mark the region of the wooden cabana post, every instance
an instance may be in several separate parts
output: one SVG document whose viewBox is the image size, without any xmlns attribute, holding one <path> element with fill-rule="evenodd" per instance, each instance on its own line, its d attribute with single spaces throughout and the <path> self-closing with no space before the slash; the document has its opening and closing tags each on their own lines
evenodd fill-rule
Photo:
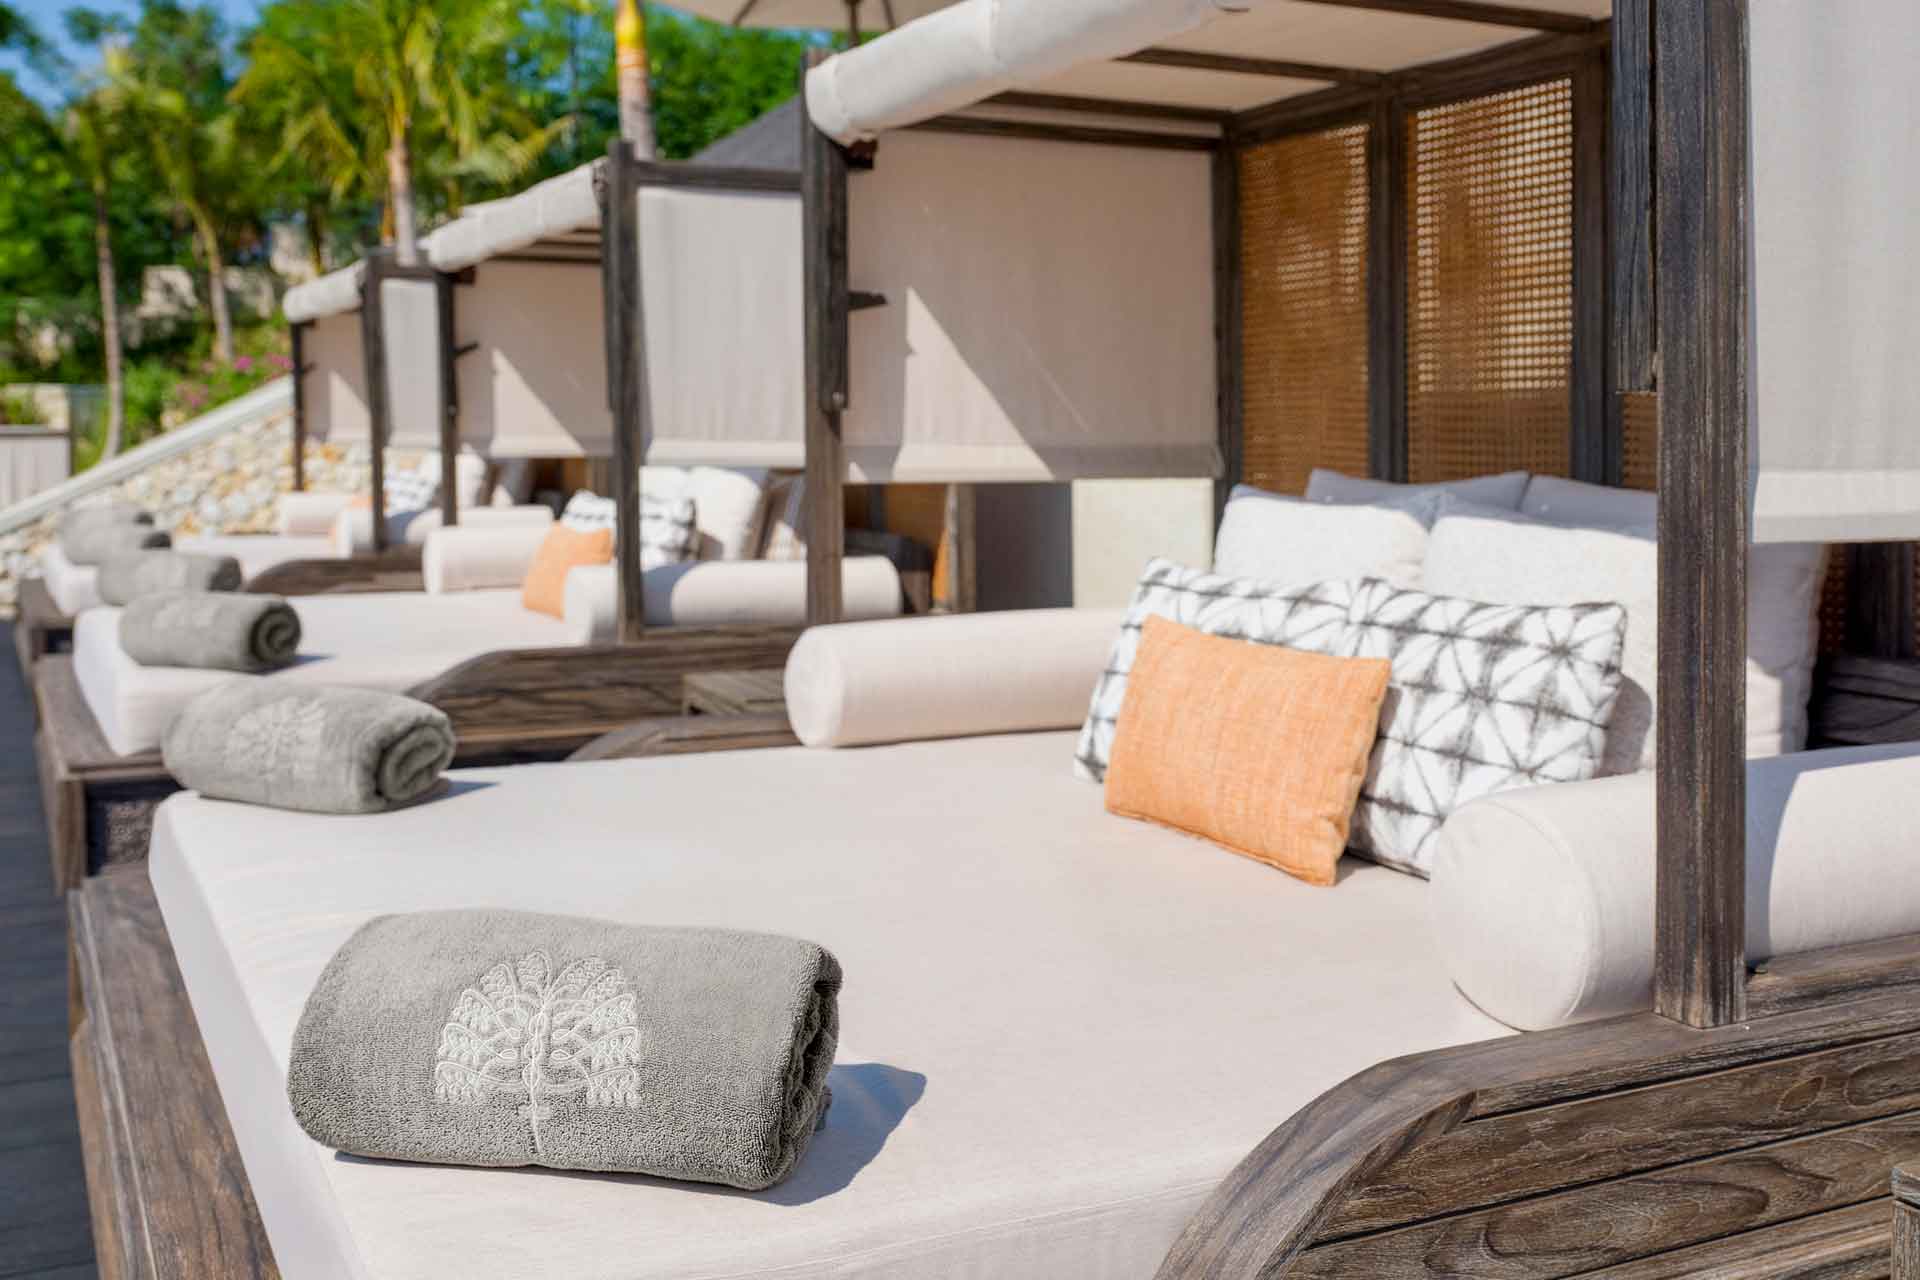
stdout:
<svg viewBox="0 0 1920 1280">
<path fill-rule="evenodd" d="M 644 319 L 639 289 L 638 160 L 631 140 L 619 137 L 610 142 L 606 184 L 602 192 L 603 285 L 606 301 L 607 371 L 614 425 L 612 452 L 614 470 L 615 528 L 615 572 L 617 587 L 617 638 L 620 643 L 638 642 L 644 631 L 640 532 L 640 469 L 647 448 L 647 389 L 644 353 Z"/>
<path fill-rule="evenodd" d="M 842 617 L 846 463 L 841 434 L 841 416 L 849 401 L 848 166 L 844 150 L 815 128 L 804 111 L 800 116 L 804 278 L 806 539 L 808 572 L 807 619 L 810 626 L 836 622 Z M 827 50 L 809 49 L 802 74 L 803 88 L 806 71 L 827 60 Z"/>
<path fill-rule="evenodd" d="M 292 398 L 290 459 L 292 472 L 291 487 L 296 492 L 305 491 L 305 454 L 308 437 L 307 409 L 305 391 L 305 379 L 310 369 L 304 358 L 304 337 L 309 322 L 292 322 L 289 327 L 291 394 Z"/>
<path fill-rule="evenodd" d="M 370 428 L 372 545 L 376 554 L 388 550 L 384 488 L 385 451 L 393 431 L 389 355 L 383 286 L 387 280 L 431 283 L 435 291 L 437 367 L 431 371 L 441 395 L 441 411 L 436 427 L 441 458 L 441 506 L 444 524 L 457 524 L 456 460 L 459 449 L 459 424 L 453 294 L 456 276 L 424 264 L 401 265 L 388 247 L 368 252 L 361 284 L 361 333 Z M 409 375 L 428 372 L 408 370 Z"/>
</svg>

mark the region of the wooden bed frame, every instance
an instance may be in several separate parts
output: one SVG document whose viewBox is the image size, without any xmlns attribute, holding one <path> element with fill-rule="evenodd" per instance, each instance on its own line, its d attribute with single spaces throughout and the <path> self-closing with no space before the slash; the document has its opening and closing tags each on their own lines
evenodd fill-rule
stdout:
<svg viewBox="0 0 1920 1280">
<path fill-rule="evenodd" d="M 409 692 L 445 711 L 453 721 L 459 749 L 455 763 L 466 766 L 562 759 L 611 730 L 681 710 L 683 676 L 702 671 L 759 670 L 781 667 L 801 630 L 796 627 L 656 628 L 642 644 L 500 651 L 475 657 Z M 76 682 L 70 655 L 50 655 L 38 664 L 32 677 L 39 719 L 35 747 L 49 835 L 53 882 L 64 889 L 111 865 L 144 859 L 154 808 L 178 788 L 155 751 L 121 756 L 107 746 Z"/>
</svg>

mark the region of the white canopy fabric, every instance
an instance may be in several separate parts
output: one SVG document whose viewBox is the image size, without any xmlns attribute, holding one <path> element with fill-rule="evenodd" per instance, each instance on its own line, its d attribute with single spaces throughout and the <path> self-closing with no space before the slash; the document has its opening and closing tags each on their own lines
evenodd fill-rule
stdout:
<svg viewBox="0 0 1920 1280">
<path fill-rule="evenodd" d="M 429 449 L 441 447 L 440 430 L 444 409 L 441 366 L 438 285 L 431 280 L 387 279 L 381 282 L 382 321 L 386 340 L 386 374 L 390 448 Z"/>
<path fill-rule="evenodd" d="M 283 314 L 289 323 L 304 323 L 357 310 L 361 303 L 361 290 L 365 267 L 361 261 L 289 289 L 282 301 Z"/>
<path fill-rule="evenodd" d="M 1117 477 L 1211 477 L 1219 473 L 1213 321 L 1211 157 L 1203 152 L 1066 145 L 1023 139 L 906 132 L 888 137 L 879 164 L 849 180 L 849 278 L 852 289 L 882 294 L 887 305 L 854 313 L 850 322 L 850 403 L 841 420 L 852 478 L 872 482 L 1044 482 Z"/>
<path fill-rule="evenodd" d="M 371 437 L 360 323 L 354 311 L 339 311 L 313 318 L 303 340 L 302 355 L 312 369 L 296 376 L 303 377 L 308 438 L 335 444 L 364 443 Z"/>
<path fill-rule="evenodd" d="M 456 337 L 476 346 L 456 361 L 462 438 L 492 458 L 606 456 L 611 453 L 613 430 L 607 399 L 601 273 L 595 265 L 489 260 L 478 265 L 473 286 L 461 286 L 456 296 Z"/>
<path fill-rule="evenodd" d="M 426 260 L 440 270 L 453 271 L 548 240 L 575 237 L 584 232 L 594 232 L 588 242 L 596 244 L 601 215 L 598 196 L 605 160 L 596 160 L 509 197 L 472 206 L 422 241 Z"/>
<path fill-rule="evenodd" d="M 1920 6 L 1851 0 L 1808 6 L 1801 0 L 1751 0 L 1749 10 L 1752 184 L 1752 409 L 1753 529 L 1756 541 L 1860 541 L 1920 539 L 1920 251 L 1915 251 L 1920 179 L 1913 166 L 1913 139 L 1920 134 Z"/>
<path fill-rule="evenodd" d="M 651 430 L 645 460 L 658 465 L 802 466 L 804 462 L 803 316 L 801 204 L 796 193 L 703 190 L 650 186 L 639 191 L 640 270 Z"/>
<path fill-rule="evenodd" d="M 1010 89 L 1239 111 L 1325 88 L 1331 81 L 1111 61 L 1150 48 L 1273 59 L 1366 71 L 1394 70 L 1484 50 L 1527 34 L 1515 26 L 1296 0 L 964 0 L 829 60 L 808 74 L 807 109 L 818 127 L 841 142 L 852 142 L 965 107 Z M 1493 0 L 1496 4 L 1545 12 L 1578 23 L 1608 17 L 1611 0 Z"/>
</svg>

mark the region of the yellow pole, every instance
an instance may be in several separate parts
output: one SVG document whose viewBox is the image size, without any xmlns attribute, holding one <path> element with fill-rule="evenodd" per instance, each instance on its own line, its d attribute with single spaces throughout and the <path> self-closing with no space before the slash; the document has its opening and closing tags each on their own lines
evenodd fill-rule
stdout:
<svg viewBox="0 0 1920 1280">
<path fill-rule="evenodd" d="M 615 23 L 617 85 L 621 137 L 631 142 L 638 159 L 651 160 L 656 156 L 652 122 L 644 19 L 639 0 L 617 0 Z"/>
</svg>

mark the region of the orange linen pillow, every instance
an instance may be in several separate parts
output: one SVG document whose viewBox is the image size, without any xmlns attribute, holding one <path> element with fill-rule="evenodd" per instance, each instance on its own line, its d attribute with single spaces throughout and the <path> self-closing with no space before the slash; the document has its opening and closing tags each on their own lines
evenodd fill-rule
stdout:
<svg viewBox="0 0 1920 1280">
<path fill-rule="evenodd" d="M 351 496 L 345 509 L 352 510 L 371 510 L 372 505 L 370 496 L 365 494 Z"/>
<path fill-rule="evenodd" d="M 564 617 L 564 590 L 567 573 L 575 567 L 604 564 L 611 560 L 613 551 L 613 530 L 605 528 L 581 530 L 557 523 L 549 528 L 530 565 L 523 583 L 523 607 L 557 617 Z"/>
<path fill-rule="evenodd" d="M 1106 807 L 1117 815 L 1144 819 L 1198 835 L 1316 885 L 1332 885 L 1377 732 L 1391 667 L 1385 659 L 1340 658 L 1211 635 L 1152 616 L 1145 623 L 1118 721 L 1105 784 Z"/>
</svg>

